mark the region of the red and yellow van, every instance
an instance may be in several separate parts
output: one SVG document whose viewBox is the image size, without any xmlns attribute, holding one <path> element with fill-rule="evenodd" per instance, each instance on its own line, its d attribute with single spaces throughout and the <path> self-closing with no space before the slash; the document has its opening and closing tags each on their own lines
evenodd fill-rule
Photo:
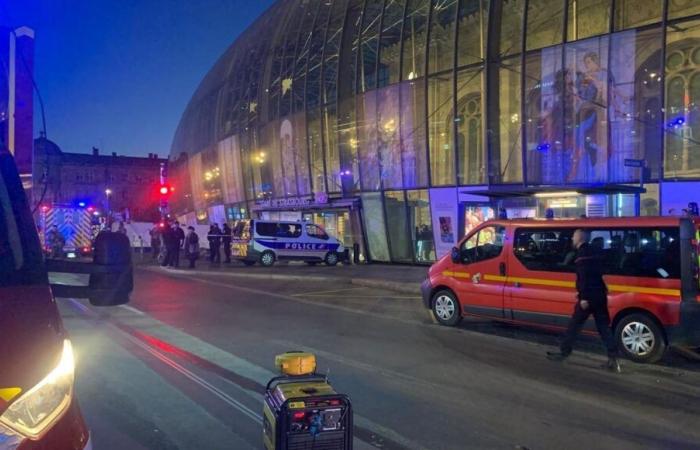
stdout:
<svg viewBox="0 0 700 450">
<path fill-rule="evenodd" d="M 591 245 L 599 251 L 609 292 L 609 308 L 613 330 L 622 354 L 637 362 L 653 362 L 660 359 L 668 345 L 700 346 L 700 301 L 698 297 L 698 232 L 700 220 L 693 218 L 667 217 L 630 217 L 565 220 L 494 220 L 486 222 L 470 232 L 452 251 L 434 264 L 421 288 L 425 307 L 432 310 L 437 321 L 444 325 L 455 326 L 466 314 L 509 322 L 559 329 L 566 327 L 576 301 L 572 240 L 575 229 L 583 228 L 591 233 Z M 596 332 L 592 319 L 584 328 L 584 332 Z"/>
</svg>

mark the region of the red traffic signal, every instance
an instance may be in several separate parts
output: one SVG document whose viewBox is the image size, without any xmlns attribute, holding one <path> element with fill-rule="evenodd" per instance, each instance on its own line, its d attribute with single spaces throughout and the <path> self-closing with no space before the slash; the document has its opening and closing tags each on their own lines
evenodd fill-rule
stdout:
<svg viewBox="0 0 700 450">
<path fill-rule="evenodd" d="M 175 189 L 174 188 L 173 186 L 166 184 L 163 184 L 158 187 L 158 192 L 162 197 L 166 197 L 173 193 Z"/>
<path fill-rule="evenodd" d="M 159 193 L 162 195 L 167 195 L 169 192 L 169 190 L 167 186 L 161 186 L 159 189 Z"/>
</svg>

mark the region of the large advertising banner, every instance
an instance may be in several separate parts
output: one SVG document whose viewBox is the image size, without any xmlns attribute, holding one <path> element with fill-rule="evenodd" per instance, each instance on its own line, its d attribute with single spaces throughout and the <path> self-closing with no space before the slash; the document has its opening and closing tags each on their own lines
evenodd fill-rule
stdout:
<svg viewBox="0 0 700 450">
<path fill-rule="evenodd" d="M 450 251 L 456 244 L 459 237 L 458 229 L 459 225 L 458 216 L 458 196 L 456 188 L 436 188 L 429 191 L 436 255 L 438 259 Z"/>
</svg>

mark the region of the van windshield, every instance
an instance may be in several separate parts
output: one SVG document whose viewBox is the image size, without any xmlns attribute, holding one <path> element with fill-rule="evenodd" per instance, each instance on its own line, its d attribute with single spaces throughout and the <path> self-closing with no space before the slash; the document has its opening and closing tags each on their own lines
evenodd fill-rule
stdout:
<svg viewBox="0 0 700 450">
<path fill-rule="evenodd" d="M 34 284 L 42 284 L 47 282 L 35 226 L 27 207 L 23 191 L 9 157 L 0 155 L 0 287 Z"/>
</svg>

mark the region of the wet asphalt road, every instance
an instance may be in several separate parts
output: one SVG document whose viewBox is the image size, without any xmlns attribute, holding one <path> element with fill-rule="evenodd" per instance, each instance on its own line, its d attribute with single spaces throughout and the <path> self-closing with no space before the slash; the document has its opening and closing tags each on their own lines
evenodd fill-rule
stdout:
<svg viewBox="0 0 700 450">
<path fill-rule="evenodd" d="M 598 368 L 605 359 L 596 340 L 586 339 L 571 359 L 562 364 L 546 361 L 543 353 L 557 342 L 557 335 L 470 319 L 454 330 L 435 325 L 416 296 L 347 285 L 294 280 L 266 280 L 196 275 L 159 269 L 140 269 L 136 274 L 136 289 L 128 306 L 98 309 L 81 300 L 59 299 L 62 315 L 74 342 L 78 359 L 77 394 L 91 431 L 95 449 L 261 449 L 261 395 L 265 382 L 274 375 L 274 355 L 289 350 L 308 350 L 316 353 L 320 372 L 327 373 L 336 389 L 351 396 L 355 410 L 355 448 L 412 449 L 553 449 L 700 448 L 700 364 L 671 354 L 662 364 L 643 366 L 624 361 L 622 375 L 612 375 Z"/>
</svg>

